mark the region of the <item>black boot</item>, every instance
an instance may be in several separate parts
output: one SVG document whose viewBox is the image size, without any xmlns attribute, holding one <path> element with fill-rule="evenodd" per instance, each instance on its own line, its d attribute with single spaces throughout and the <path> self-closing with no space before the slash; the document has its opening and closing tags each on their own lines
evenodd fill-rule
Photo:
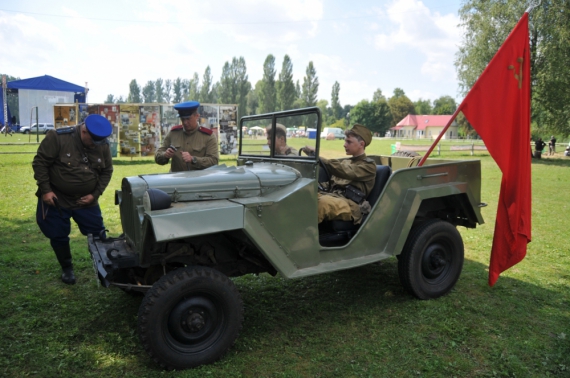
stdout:
<svg viewBox="0 0 570 378">
<path fill-rule="evenodd" d="M 55 253 L 59 263 L 62 268 L 62 272 L 61 279 L 64 283 L 72 285 L 75 284 L 76 280 L 74 275 L 73 268 L 72 259 L 69 245 L 60 245 L 54 246 L 52 243 L 52 247 Z"/>
</svg>

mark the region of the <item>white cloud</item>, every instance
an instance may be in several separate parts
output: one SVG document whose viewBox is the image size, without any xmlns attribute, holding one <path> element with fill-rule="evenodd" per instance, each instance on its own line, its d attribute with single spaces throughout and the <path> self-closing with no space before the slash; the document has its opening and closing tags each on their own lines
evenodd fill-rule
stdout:
<svg viewBox="0 0 570 378">
<path fill-rule="evenodd" d="M 452 14 L 444 15 L 429 10 L 420 0 L 394 0 L 387 10 L 388 19 L 395 25 L 391 32 L 376 34 L 375 39 L 375 45 L 378 49 L 388 51 L 404 47 L 409 47 L 419 52 L 425 59 L 421 67 L 422 74 L 429 75 L 435 81 L 444 78 L 455 77 L 455 71 L 453 66 L 454 56 L 461 38 L 461 29 L 457 27 L 459 20 L 457 16 Z"/>
</svg>

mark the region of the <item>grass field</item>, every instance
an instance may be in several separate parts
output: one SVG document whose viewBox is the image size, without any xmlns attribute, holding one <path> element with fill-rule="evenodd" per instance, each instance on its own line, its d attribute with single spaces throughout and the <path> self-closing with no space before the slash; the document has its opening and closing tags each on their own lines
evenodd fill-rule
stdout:
<svg viewBox="0 0 570 378">
<path fill-rule="evenodd" d="M 0 228 L 2 232 L 0 262 L 0 377 L 204 377 L 570 377 L 570 249 L 568 239 L 570 224 L 570 159 L 561 155 L 532 162 L 533 207 L 532 240 L 525 260 L 503 274 L 493 289 L 487 286 L 487 273 L 501 174 L 493 160 L 485 152 L 472 157 L 467 153 L 451 153 L 441 157 L 463 159 L 479 158 L 482 162 L 482 200 L 490 205 L 482 210 L 486 223 L 474 230 L 460 229 L 465 243 L 466 259 L 463 272 L 454 290 L 444 298 L 420 302 L 404 292 L 398 281 L 396 258 L 357 269 L 290 281 L 264 274 L 235 279 L 245 304 L 245 318 L 242 332 L 228 355 L 215 364 L 179 372 L 163 372 L 148 357 L 140 345 L 136 331 L 136 316 L 141 299 L 114 289 L 104 289 L 97 286 L 85 240 L 76 227 L 72 228 L 72 247 L 78 282 L 73 286 L 63 285 L 59 279 L 60 271 L 54 255 L 35 222 L 36 190 L 31 163 L 34 155 L 35 145 L 0 145 L 0 160 Z M 124 176 L 167 171 L 169 167 L 156 165 L 150 158 L 114 159 L 115 174 L 101 202 L 107 228 L 113 236 L 122 232 L 113 193 Z M 342 156 L 342 141 L 322 141 L 322 155 L 329 157 Z M 391 140 L 375 140 L 366 151 L 371 154 L 390 154 Z M 233 156 L 223 156 L 221 163 L 234 164 Z M 302 146 L 304 140 L 290 140 L 291 145 Z M 0 143 L 12 142 L 11 138 L 1 135 Z"/>
</svg>

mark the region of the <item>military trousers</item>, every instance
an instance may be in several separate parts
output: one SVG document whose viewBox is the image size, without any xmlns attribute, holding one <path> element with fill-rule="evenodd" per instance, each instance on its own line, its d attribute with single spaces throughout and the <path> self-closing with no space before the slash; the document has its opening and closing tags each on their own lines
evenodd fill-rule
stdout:
<svg viewBox="0 0 570 378">
<path fill-rule="evenodd" d="M 37 224 L 42 232 L 50 241 L 53 248 L 55 248 L 69 245 L 69 235 L 71 231 L 71 217 L 77 224 L 80 231 L 83 235 L 91 234 L 98 235 L 105 230 L 101 210 L 99 205 L 70 210 L 71 209 L 61 208 L 61 215 L 58 209 L 45 203 L 39 197 L 37 206 L 36 217 Z"/>
<path fill-rule="evenodd" d="M 318 224 L 326 220 L 333 220 L 354 221 L 357 225 L 362 218 L 362 215 L 358 204 L 340 195 L 332 193 L 328 194 L 318 193 Z"/>
</svg>

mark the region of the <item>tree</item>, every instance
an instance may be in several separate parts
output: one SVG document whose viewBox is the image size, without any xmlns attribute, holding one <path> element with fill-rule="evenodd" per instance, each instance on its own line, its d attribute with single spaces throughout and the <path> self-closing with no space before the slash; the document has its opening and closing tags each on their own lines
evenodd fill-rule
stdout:
<svg viewBox="0 0 570 378">
<path fill-rule="evenodd" d="M 251 84 L 248 79 L 246 62 L 244 58 L 240 57 L 239 59 L 233 58 L 232 61 L 232 69 L 234 73 L 235 78 L 236 98 L 234 103 L 237 103 L 238 107 L 238 120 L 247 113 L 248 95 L 251 90 Z"/>
<path fill-rule="evenodd" d="M 385 96 L 382 94 L 382 90 L 379 88 L 374 92 L 372 100 L 373 102 L 378 101 L 383 99 L 386 100 Z"/>
<path fill-rule="evenodd" d="M 414 102 L 414 104 L 415 114 L 422 115 L 428 115 L 432 114 L 432 106 L 431 101 L 432 100 L 419 98 L 418 100 Z"/>
<path fill-rule="evenodd" d="M 318 101 L 317 100 L 316 106 L 320 109 L 322 117 L 322 123 L 323 125 L 327 125 L 330 123 L 332 123 L 330 119 L 328 110 L 330 109 L 328 106 L 328 101 L 323 99 Z"/>
<path fill-rule="evenodd" d="M 395 125 L 409 114 L 415 114 L 415 110 L 414 105 L 410 99 L 405 95 L 401 89 L 397 88 L 394 91 L 394 96 L 388 100 L 388 105 L 393 118 L 392 119 L 391 126 L 395 126 Z"/>
<path fill-rule="evenodd" d="M 164 95 L 164 100 L 166 103 L 170 103 L 172 96 L 172 82 L 170 79 L 166 79 L 164 83 L 164 90 L 163 97 Z"/>
<path fill-rule="evenodd" d="M 570 5 L 568 0 L 560 1 L 542 1 L 539 6 L 530 12 L 529 17 L 531 83 L 532 103 L 532 117 L 538 127 L 566 135 L 570 134 L 570 109 L 567 105 L 570 101 L 570 67 L 567 63 L 570 58 L 570 31 L 568 27 L 570 23 Z M 463 93 L 467 93 L 502 44 L 525 10 L 529 3 L 515 0 L 466 0 L 459 11 L 461 26 L 466 30 L 455 61 L 460 87 Z"/>
<path fill-rule="evenodd" d="M 118 99 L 116 101 L 117 105 L 118 104 L 126 103 L 126 100 L 122 98 L 124 97 L 121 94 Z"/>
<path fill-rule="evenodd" d="M 399 88 L 395 88 L 394 91 L 394 98 L 399 98 L 406 95 L 403 89 Z"/>
<path fill-rule="evenodd" d="M 191 100 L 189 98 L 189 94 L 190 80 L 186 79 L 183 79 L 181 89 L 182 87 L 182 96 L 184 100 L 185 101 Z"/>
<path fill-rule="evenodd" d="M 174 81 L 173 88 L 173 103 L 177 104 L 181 102 L 182 102 L 182 81 L 180 77 L 179 77 Z"/>
<path fill-rule="evenodd" d="M 162 78 L 158 78 L 155 82 L 155 102 L 159 103 L 163 103 L 164 101 L 164 82 Z"/>
<path fill-rule="evenodd" d="M 156 96 L 155 90 L 155 86 L 154 82 L 149 80 L 145 86 L 144 85 L 142 93 L 143 95 L 145 104 L 146 103 L 151 103 L 155 102 L 155 94 Z"/>
<path fill-rule="evenodd" d="M 290 57 L 286 54 L 283 60 L 281 71 L 279 74 L 279 84 L 277 92 L 277 100 L 278 104 L 277 108 L 280 110 L 288 110 L 293 108 L 293 104 L 296 98 L 298 97 L 296 92 L 295 85 L 293 81 L 293 66 Z"/>
<path fill-rule="evenodd" d="M 331 98 L 331 105 L 332 115 L 335 121 L 341 118 L 342 108 L 339 99 L 340 85 L 336 80 L 332 87 Z"/>
<path fill-rule="evenodd" d="M 387 102 L 384 98 L 377 101 L 370 102 L 367 100 L 363 100 L 356 105 L 350 112 L 350 123 L 352 124 L 359 123 L 369 128 L 372 132 L 376 132 L 383 136 L 390 126 L 392 121 L 392 116 Z"/>
<path fill-rule="evenodd" d="M 128 103 L 140 103 L 142 102 L 141 97 L 141 89 L 139 85 L 137 83 L 136 79 L 134 79 L 130 82 L 129 87 L 129 94 L 127 100 Z"/>
<path fill-rule="evenodd" d="M 188 99 L 194 101 L 198 99 L 199 99 L 200 93 L 199 81 L 199 77 L 197 72 L 195 72 L 192 79 L 189 82 L 188 95 Z"/>
<path fill-rule="evenodd" d="M 316 106 L 319 83 L 315 68 L 312 61 L 310 61 L 306 70 L 306 75 L 303 80 L 302 92 L 301 97 L 302 102 L 305 107 Z"/>
<path fill-rule="evenodd" d="M 115 99 L 113 94 L 108 94 L 106 100 L 103 102 L 106 104 L 110 104 L 115 103 Z"/>
<path fill-rule="evenodd" d="M 275 68 L 275 59 L 273 55 L 269 54 L 265 60 L 264 65 L 261 92 L 259 97 L 259 101 L 261 113 L 265 113 L 274 112 L 276 107 L 276 98 L 275 77 L 276 73 Z"/>
<path fill-rule="evenodd" d="M 432 113 L 436 115 L 452 115 L 455 111 L 457 109 L 457 105 L 454 99 L 450 96 L 443 96 L 433 101 L 433 109 Z"/>
<path fill-rule="evenodd" d="M 221 103 L 228 104 L 235 102 L 235 79 L 229 63 L 226 61 L 222 69 L 222 74 L 220 80 L 220 86 L 218 95 Z"/>
<path fill-rule="evenodd" d="M 202 81 L 202 85 L 200 89 L 200 97 L 199 101 L 203 103 L 212 103 L 212 95 L 211 90 L 213 78 L 211 74 L 211 70 L 209 66 L 207 66 L 204 73 Z"/>
<path fill-rule="evenodd" d="M 263 85 L 262 81 L 260 80 L 256 82 L 255 88 L 251 89 L 247 96 L 247 114 L 249 115 L 253 115 L 258 114 L 259 110 L 259 94 L 261 93 L 261 89 Z"/>
<path fill-rule="evenodd" d="M 221 83 L 217 82 L 212 85 L 212 89 L 210 92 L 210 103 L 216 104 L 214 103 L 219 103 L 220 84 Z"/>
</svg>

